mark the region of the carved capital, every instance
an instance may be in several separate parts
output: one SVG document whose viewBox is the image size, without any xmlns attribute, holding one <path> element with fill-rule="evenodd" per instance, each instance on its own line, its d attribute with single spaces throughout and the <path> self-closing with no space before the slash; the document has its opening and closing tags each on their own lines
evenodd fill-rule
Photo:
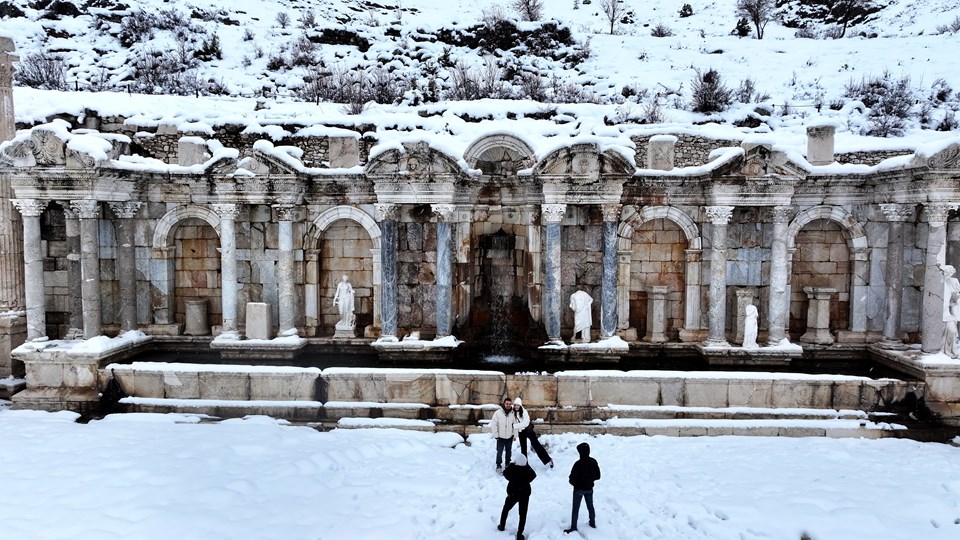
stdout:
<svg viewBox="0 0 960 540">
<path fill-rule="evenodd" d="M 541 217 L 545 223 L 560 223 L 562 220 L 566 212 L 566 204 L 544 204 L 542 207 L 542 212 Z"/>
<path fill-rule="evenodd" d="M 294 205 L 289 205 L 286 204 L 282 205 L 273 205 L 273 209 L 277 211 L 279 221 L 296 221 L 298 216 L 298 207 Z"/>
<path fill-rule="evenodd" d="M 240 209 L 238 205 L 234 204 L 224 204 L 212 204 L 211 209 L 219 216 L 221 220 L 236 220 L 239 216 Z"/>
<path fill-rule="evenodd" d="M 397 205 L 393 204 L 377 203 L 375 207 L 378 222 L 386 220 L 395 221 L 398 217 L 399 210 Z"/>
<path fill-rule="evenodd" d="M 954 203 L 935 203 L 926 205 L 924 209 L 928 223 L 932 226 L 937 227 L 945 226 L 950 211 L 957 208 L 958 205 Z"/>
<path fill-rule="evenodd" d="M 76 214 L 79 219 L 98 219 L 100 216 L 100 205 L 98 201 L 92 200 L 73 200 L 69 202 L 71 210 Z"/>
<path fill-rule="evenodd" d="M 706 206 L 705 210 L 708 220 L 714 225 L 725 225 L 729 223 L 734 207 L 732 206 Z"/>
<path fill-rule="evenodd" d="M 771 209 L 771 218 L 773 223 L 778 224 L 784 224 L 789 223 L 794 213 L 793 208 L 786 206 L 778 206 Z"/>
<path fill-rule="evenodd" d="M 120 219 L 132 219 L 137 213 L 142 205 L 142 202 L 127 201 L 129 202 L 110 202 L 108 204 L 113 214 Z"/>
<path fill-rule="evenodd" d="M 453 221 L 455 214 L 456 206 L 451 204 L 431 204 L 432 211 L 437 215 L 438 222 L 449 222 Z"/>
<path fill-rule="evenodd" d="M 28 199 L 11 199 L 12 204 L 16 207 L 23 217 L 40 217 L 49 202 L 44 200 Z"/>
<path fill-rule="evenodd" d="M 888 221 L 893 222 L 903 222 L 908 220 L 913 213 L 914 205 L 902 204 L 892 204 L 880 204 L 879 207 Z"/>
<path fill-rule="evenodd" d="M 618 222 L 620 219 L 622 209 L 622 205 L 618 204 L 604 204 L 600 206 L 604 222 Z"/>
</svg>

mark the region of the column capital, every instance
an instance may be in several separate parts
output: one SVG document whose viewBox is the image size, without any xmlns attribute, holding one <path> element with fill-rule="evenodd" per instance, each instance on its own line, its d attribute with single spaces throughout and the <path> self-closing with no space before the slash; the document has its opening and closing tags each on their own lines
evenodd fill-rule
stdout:
<svg viewBox="0 0 960 540">
<path fill-rule="evenodd" d="M 618 222 L 620 218 L 622 210 L 622 205 L 618 204 L 601 204 L 601 210 L 604 222 Z"/>
<path fill-rule="evenodd" d="M 41 216 L 49 201 L 33 199 L 11 199 L 11 202 L 24 217 L 37 217 Z"/>
<path fill-rule="evenodd" d="M 98 219 L 101 214 L 99 201 L 94 200 L 70 200 L 70 209 L 75 213 L 79 219 Z"/>
<path fill-rule="evenodd" d="M 132 219 L 137 213 L 142 206 L 142 202 L 129 201 L 125 202 L 112 202 L 108 203 L 111 210 L 116 217 L 120 219 Z"/>
<path fill-rule="evenodd" d="M 545 223 L 560 223 L 565 215 L 567 204 L 544 204 L 542 207 L 542 218 Z"/>
<path fill-rule="evenodd" d="M 276 204 L 271 207 L 277 211 L 279 221 L 287 221 L 292 222 L 297 220 L 298 212 L 298 206 L 290 204 Z"/>
<path fill-rule="evenodd" d="M 450 222 L 454 220 L 455 212 L 457 207 L 452 204 L 431 204 L 431 208 L 434 214 L 436 214 L 438 222 Z"/>
<path fill-rule="evenodd" d="M 393 221 L 397 220 L 399 212 L 399 208 L 398 205 L 390 203 L 375 203 L 375 208 L 378 221 L 388 220 Z"/>
<path fill-rule="evenodd" d="M 924 210 L 926 215 L 927 221 L 931 226 L 938 227 L 944 226 L 947 221 L 949 212 L 957 208 L 957 203 L 933 203 L 929 204 L 924 204 Z"/>
<path fill-rule="evenodd" d="M 714 225 L 725 225 L 729 223 L 734 207 L 732 206 L 706 206 L 704 207 L 708 220 Z"/>
<path fill-rule="evenodd" d="M 794 213 L 793 208 L 788 206 L 778 206 L 771 208 L 771 218 L 773 223 L 778 224 L 782 224 L 789 223 Z"/>
<path fill-rule="evenodd" d="M 908 204 L 900 204 L 892 203 L 888 204 L 878 204 L 888 222 L 903 222 L 908 220 L 913 213 L 914 207 L 916 205 Z"/>
<path fill-rule="evenodd" d="M 236 220 L 239 216 L 240 210 L 238 204 L 228 203 L 219 203 L 217 204 L 212 204 L 211 209 L 223 220 Z"/>
</svg>

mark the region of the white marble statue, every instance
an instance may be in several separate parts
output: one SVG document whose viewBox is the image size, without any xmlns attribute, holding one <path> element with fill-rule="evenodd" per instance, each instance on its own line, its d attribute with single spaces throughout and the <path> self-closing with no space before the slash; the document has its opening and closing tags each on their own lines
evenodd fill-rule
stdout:
<svg viewBox="0 0 960 540">
<path fill-rule="evenodd" d="M 758 326 L 758 310 L 753 304 L 749 304 L 745 307 L 744 330 L 744 335 L 742 345 L 743 348 L 758 348 L 757 340 Z"/>
<path fill-rule="evenodd" d="M 591 307 L 593 300 L 589 294 L 583 291 L 577 291 L 571 295 L 569 307 L 574 311 L 574 331 L 572 341 L 575 341 L 578 333 L 581 334 L 581 343 L 589 343 L 591 340 L 591 332 L 592 318 Z"/>
<path fill-rule="evenodd" d="M 336 325 L 337 329 L 353 329 L 355 326 L 355 316 L 354 312 L 355 306 L 354 296 L 355 296 L 354 290 L 347 276 L 343 275 L 336 291 L 332 304 L 338 308 L 340 319 Z"/>
<path fill-rule="evenodd" d="M 941 267 L 944 275 L 944 298 L 945 302 L 943 342 L 941 348 L 941 352 L 952 358 L 957 358 L 960 353 L 957 342 L 958 336 L 958 321 L 960 321 L 960 280 L 954 277 L 955 271 L 954 267 L 949 265 L 945 265 Z"/>
</svg>

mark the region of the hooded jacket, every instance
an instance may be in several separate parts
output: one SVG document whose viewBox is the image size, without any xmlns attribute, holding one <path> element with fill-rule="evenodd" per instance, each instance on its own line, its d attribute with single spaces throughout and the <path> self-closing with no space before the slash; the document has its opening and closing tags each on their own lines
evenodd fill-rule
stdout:
<svg viewBox="0 0 960 540">
<path fill-rule="evenodd" d="M 507 495 L 520 496 L 529 496 L 531 493 L 531 483 L 537 476 L 535 472 L 527 463 L 525 459 L 523 459 L 524 466 L 517 463 L 512 463 L 505 468 L 502 475 L 508 480 L 507 491 Z"/>
<path fill-rule="evenodd" d="M 576 447 L 580 455 L 580 459 L 574 463 L 570 473 L 569 480 L 570 484 L 577 490 L 592 490 L 594 486 L 594 482 L 601 478 L 599 466 L 596 460 L 589 455 L 590 451 L 590 446 L 586 443 L 582 443 Z"/>
</svg>

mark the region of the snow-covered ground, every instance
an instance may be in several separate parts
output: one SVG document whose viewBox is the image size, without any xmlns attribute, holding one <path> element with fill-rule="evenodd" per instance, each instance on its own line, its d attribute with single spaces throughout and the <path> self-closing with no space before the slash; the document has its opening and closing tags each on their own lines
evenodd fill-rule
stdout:
<svg viewBox="0 0 960 540">
<path fill-rule="evenodd" d="M 136 538 L 147 539 L 475 539 L 511 538 L 518 524 L 515 510 L 502 534 L 495 529 L 505 490 L 505 481 L 494 472 L 494 444 L 487 436 L 472 436 L 467 444 L 457 435 L 382 429 L 339 429 L 325 434 L 306 427 L 285 426 L 263 417 L 199 424 L 195 418 L 179 415 L 118 414 L 85 425 L 75 423 L 73 414 L 0 410 L 0 483 L 3 493 L 0 515 L 2 538 L 11 540 Z M 561 531 L 568 525 L 571 493 L 566 477 L 577 455 L 575 445 L 587 439 L 604 475 L 596 486 L 597 530 L 586 526 L 586 509 L 582 509 L 579 538 L 598 539 L 883 539 L 954 539 L 960 537 L 960 448 L 907 440 L 797 439 L 751 437 L 694 438 L 583 436 L 570 434 L 542 437 L 558 467 L 550 470 L 534 459 L 536 473 L 526 533 L 529 540 L 570 538 Z"/>
</svg>

